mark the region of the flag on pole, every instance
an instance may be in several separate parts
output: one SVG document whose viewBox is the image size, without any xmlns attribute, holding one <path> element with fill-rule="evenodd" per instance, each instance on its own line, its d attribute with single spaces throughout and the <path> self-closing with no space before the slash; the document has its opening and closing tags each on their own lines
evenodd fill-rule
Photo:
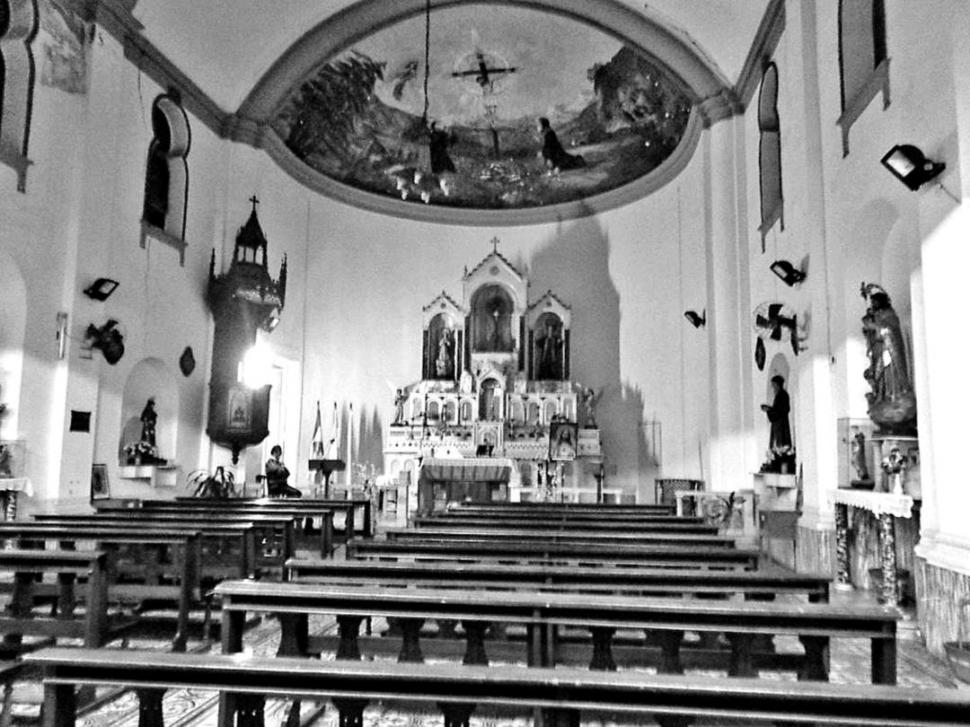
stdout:
<svg viewBox="0 0 970 727">
<path fill-rule="evenodd" d="M 313 458 L 320 459 L 324 458 L 324 448 L 320 403 L 318 399 L 316 407 L 316 416 L 311 445 Z"/>
<path fill-rule="evenodd" d="M 334 403 L 331 428 L 331 437 L 326 446 L 326 451 L 324 455 L 324 459 L 339 459 L 338 446 L 339 435 L 338 416 L 338 406 L 336 400 Z"/>
</svg>

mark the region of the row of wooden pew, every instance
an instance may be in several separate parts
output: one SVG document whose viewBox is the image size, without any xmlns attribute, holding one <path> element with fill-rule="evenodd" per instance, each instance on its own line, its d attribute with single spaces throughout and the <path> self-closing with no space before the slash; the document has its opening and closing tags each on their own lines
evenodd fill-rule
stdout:
<svg viewBox="0 0 970 727">
<path fill-rule="evenodd" d="M 243 578 L 224 579 L 213 588 L 222 608 L 221 641 L 224 658 L 186 654 L 64 650 L 42 651 L 24 658 L 46 670 L 46 714 L 73 715 L 56 724 L 73 724 L 75 685 L 108 682 L 140 688 L 145 725 L 161 724 L 159 702 L 163 689 L 205 685 L 221 691 L 219 725 L 260 724 L 264 699 L 276 696 L 296 699 L 291 715 L 299 713 L 299 699 L 333 699 L 344 724 L 359 724 L 368 701 L 398 697 L 439 703 L 447 725 L 467 725 L 476 704 L 529 706 L 540 725 L 578 725 L 582 711 L 650 714 L 661 725 L 688 725 L 697 715 L 745 717 L 749 720 L 900 725 L 970 723 L 970 700 L 945 690 L 897 690 L 896 684 L 896 612 L 887 608 L 847 609 L 829 604 L 829 577 L 799 574 L 765 564 L 757 552 L 745 551 L 696 520 L 672 517 L 667 509 L 639 506 L 490 505 L 462 507 L 413 522 L 414 528 L 388 530 L 381 538 L 349 540 L 345 560 L 287 557 L 282 580 Z M 871 646 L 871 688 L 828 685 L 830 639 L 866 638 Z M 276 613 L 282 630 L 277 659 L 239 658 L 248 613 Z M 800 682 L 782 685 L 756 679 L 761 668 L 796 672 Z M 336 616 L 337 637 L 310 633 L 311 615 Z M 803 653 L 776 651 L 772 636 L 797 636 Z M 698 668 L 726 670 L 731 680 L 692 677 L 683 671 Z M 429 655 L 463 661 L 462 667 L 419 664 Z M 387 619 L 389 629 L 380 637 L 370 632 L 372 618 Z M 654 666 L 656 677 L 616 669 L 626 666 Z M 524 661 L 526 668 L 489 666 L 498 659 Z M 398 664 L 360 660 L 386 654 L 397 655 Z M 337 662 L 306 659 L 330 651 Z"/>
</svg>

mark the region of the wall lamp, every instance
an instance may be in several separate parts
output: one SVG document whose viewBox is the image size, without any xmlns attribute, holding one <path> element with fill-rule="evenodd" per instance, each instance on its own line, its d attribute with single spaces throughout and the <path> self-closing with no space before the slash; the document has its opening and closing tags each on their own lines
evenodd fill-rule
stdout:
<svg viewBox="0 0 970 727">
<path fill-rule="evenodd" d="M 119 283 L 111 278 L 99 277 L 89 286 L 83 291 L 88 297 L 98 301 L 105 301 L 114 291 L 118 287 Z"/>
<path fill-rule="evenodd" d="M 782 259 L 772 262 L 769 269 L 783 282 L 790 287 L 800 283 L 806 279 L 807 275 L 804 271 L 795 267 L 792 263 L 787 260 Z"/>
<path fill-rule="evenodd" d="M 696 328 L 704 327 L 706 323 L 706 309 L 699 314 L 693 310 L 688 310 L 684 312 L 685 318 Z"/>
<path fill-rule="evenodd" d="M 893 146 L 881 159 L 881 163 L 895 176 L 911 190 L 916 191 L 924 184 L 940 174 L 945 168 L 945 163 L 929 160 L 918 147 L 906 144 Z"/>
</svg>

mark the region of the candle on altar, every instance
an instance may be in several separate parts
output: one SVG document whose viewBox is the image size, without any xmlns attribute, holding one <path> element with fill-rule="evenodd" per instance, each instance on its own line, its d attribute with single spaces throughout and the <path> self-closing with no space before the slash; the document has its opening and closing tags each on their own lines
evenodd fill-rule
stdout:
<svg viewBox="0 0 970 727">
<path fill-rule="evenodd" d="M 346 456 L 345 483 L 349 490 L 352 485 L 353 457 L 353 430 L 354 426 L 353 417 L 353 404 L 349 403 L 349 409 L 347 435 Z"/>
</svg>

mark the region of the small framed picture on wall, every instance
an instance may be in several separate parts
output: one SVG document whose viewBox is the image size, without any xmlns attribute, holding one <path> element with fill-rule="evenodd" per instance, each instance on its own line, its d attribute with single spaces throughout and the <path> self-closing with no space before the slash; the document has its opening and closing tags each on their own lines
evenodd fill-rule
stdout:
<svg viewBox="0 0 970 727">
<path fill-rule="evenodd" d="M 92 464 L 90 491 L 90 500 L 96 500 L 110 498 L 110 490 L 107 466 L 106 464 Z"/>
</svg>

